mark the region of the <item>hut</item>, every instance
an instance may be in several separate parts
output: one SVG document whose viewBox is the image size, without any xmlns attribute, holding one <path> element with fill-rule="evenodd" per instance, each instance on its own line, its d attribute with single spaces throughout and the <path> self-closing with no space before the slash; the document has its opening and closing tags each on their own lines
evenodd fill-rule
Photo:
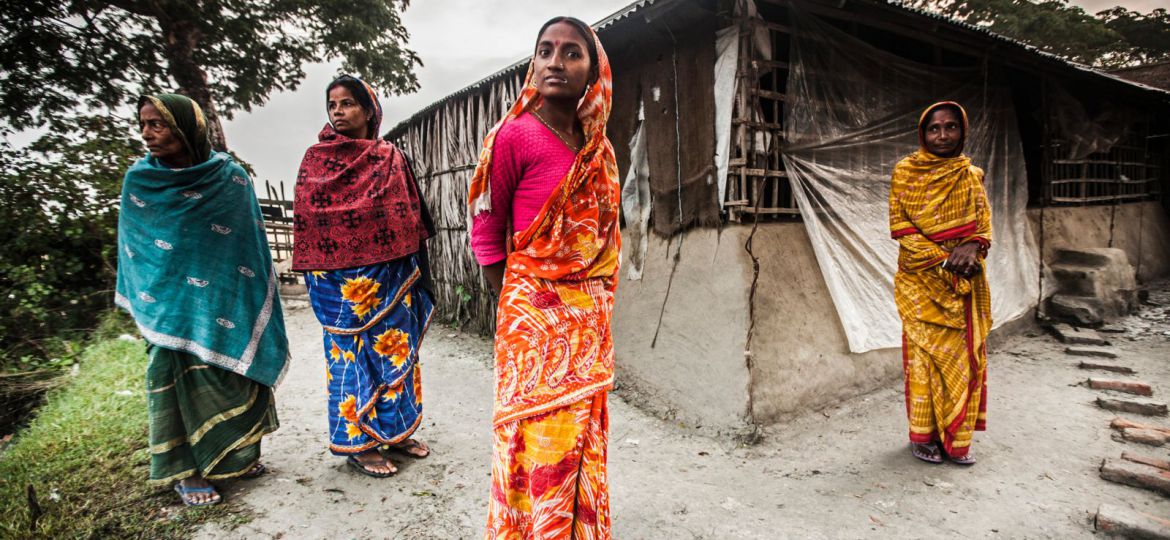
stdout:
<svg viewBox="0 0 1170 540">
<path fill-rule="evenodd" d="M 1059 247 L 1113 247 L 1125 250 L 1141 281 L 1170 273 L 1170 223 L 1162 193 L 1170 182 L 1170 93 L 1079 66 L 974 26 L 880 0 L 640 0 L 595 25 L 612 61 L 615 101 L 608 130 L 623 174 L 623 267 L 614 322 L 619 385 L 627 397 L 679 423 L 724 431 L 772 422 L 891 384 L 900 377 L 899 326 L 891 292 L 897 245 L 888 238 L 886 205 L 890 171 L 897 160 L 914 150 L 917 114 L 932 102 L 950 98 L 964 103 L 974 121 L 967 153 L 985 170 L 996 222 L 991 272 L 996 326 L 1031 318 L 1047 294 L 1045 267 Z M 440 307 L 480 331 L 491 330 L 495 302 L 483 283 L 467 242 L 466 188 L 484 135 L 509 106 L 525 76 L 526 58 L 417 112 L 385 135 L 410 152 L 440 231 L 431 246 Z"/>
</svg>

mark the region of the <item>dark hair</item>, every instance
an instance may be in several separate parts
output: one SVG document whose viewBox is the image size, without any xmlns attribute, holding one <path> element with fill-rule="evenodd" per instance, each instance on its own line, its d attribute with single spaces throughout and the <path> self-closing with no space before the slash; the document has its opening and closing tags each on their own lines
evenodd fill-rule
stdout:
<svg viewBox="0 0 1170 540">
<path fill-rule="evenodd" d="M 326 90 L 326 98 L 328 103 L 328 95 L 333 89 L 339 86 L 348 89 L 355 99 L 365 112 L 372 114 L 368 122 L 368 135 L 372 138 L 377 138 L 376 127 L 377 118 L 372 96 L 369 95 L 365 87 L 361 81 L 349 75 L 342 75 L 329 84 Z"/>
<path fill-rule="evenodd" d="M 596 79 L 599 69 L 599 58 L 596 46 L 593 37 L 593 33 L 588 24 L 581 20 L 573 17 L 565 16 L 557 16 L 546 22 L 539 30 L 537 40 L 537 45 L 539 45 L 540 38 L 551 25 L 559 23 L 567 23 L 574 27 L 584 40 L 586 44 L 591 63 L 591 83 Z"/>
</svg>

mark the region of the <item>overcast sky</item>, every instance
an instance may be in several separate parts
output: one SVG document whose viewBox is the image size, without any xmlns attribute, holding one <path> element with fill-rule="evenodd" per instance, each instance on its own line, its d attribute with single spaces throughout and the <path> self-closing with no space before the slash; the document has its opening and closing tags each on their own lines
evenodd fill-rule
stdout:
<svg viewBox="0 0 1170 540">
<path fill-rule="evenodd" d="M 629 4 L 633 0 L 414 0 L 403 16 L 404 22 L 411 35 L 410 46 L 422 59 L 424 66 L 416 70 L 421 88 L 417 93 L 404 96 L 381 95 L 385 116 L 382 126 L 382 133 L 420 109 L 529 55 L 541 25 L 554 16 L 571 15 L 593 24 Z M 224 126 L 229 146 L 255 168 L 258 188 L 267 180 L 274 183 L 284 179 L 286 196 L 290 198 L 296 172 L 305 149 L 316 141 L 316 136 L 327 120 L 324 104 L 324 89 L 337 72 L 339 62 L 307 66 L 307 77 L 296 91 L 275 95 L 268 103 L 251 113 L 240 114 Z"/>
</svg>

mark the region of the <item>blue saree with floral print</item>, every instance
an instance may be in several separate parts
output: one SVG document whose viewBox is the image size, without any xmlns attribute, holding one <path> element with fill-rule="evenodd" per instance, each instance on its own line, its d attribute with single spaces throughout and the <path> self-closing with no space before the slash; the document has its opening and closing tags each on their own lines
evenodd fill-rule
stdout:
<svg viewBox="0 0 1170 540">
<path fill-rule="evenodd" d="M 384 263 L 337 270 L 306 272 L 305 278 L 314 312 L 323 328 L 327 373 L 330 450 L 337 455 L 359 454 L 380 445 L 396 444 L 409 438 L 422 420 L 422 393 L 418 351 L 433 313 L 431 294 L 421 285 L 422 273 L 415 254 Z"/>
</svg>

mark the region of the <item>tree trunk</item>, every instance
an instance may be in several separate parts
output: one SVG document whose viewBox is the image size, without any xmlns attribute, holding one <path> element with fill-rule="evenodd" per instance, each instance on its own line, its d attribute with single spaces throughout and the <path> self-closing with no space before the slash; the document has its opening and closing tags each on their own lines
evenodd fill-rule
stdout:
<svg viewBox="0 0 1170 540">
<path fill-rule="evenodd" d="M 160 21 L 166 39 L 165 52 L 168 61 L 169 73 L 179 85 L 179 92 L 189 97 L 201 106 L 206 118 L 212 147 L 218 151 L 227 151 L 226 140 L 208 82 L 207 74 L 194 59 L 194 53 L 202 37 L 202 33 L 192 21 Z"/>
</svg>

